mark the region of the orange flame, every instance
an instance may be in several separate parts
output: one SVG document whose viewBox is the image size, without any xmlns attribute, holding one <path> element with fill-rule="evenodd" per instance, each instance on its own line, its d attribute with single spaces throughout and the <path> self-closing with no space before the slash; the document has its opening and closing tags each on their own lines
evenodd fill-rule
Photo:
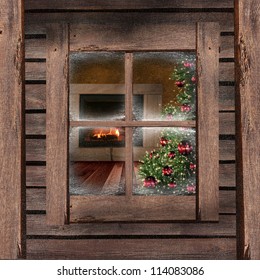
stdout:
<svg viewBox="0 0 260 280">
<path fill-rule="evenodd" d="M 119 130 L 115 128 L 110 128 L 109 132 L 107 133 L 103 133 L 103 129 L 102 131 L 101 129 L 99 133 L 96 133 L 92 136 L 97 138 L 99 139 L 106 136 L 107 135 L 113 135 L 117 136 L 118 139 L 120 135 L 120 134 Z"/>
</svg>

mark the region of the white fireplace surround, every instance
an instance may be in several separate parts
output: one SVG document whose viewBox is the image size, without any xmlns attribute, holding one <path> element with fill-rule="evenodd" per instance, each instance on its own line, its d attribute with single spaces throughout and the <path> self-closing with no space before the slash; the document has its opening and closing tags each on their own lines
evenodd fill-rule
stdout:
<svg viewBox="0 0 260 280">
<path fill-rule="evenodd" d="M 125 157 L 125 149 L 121 147 L 115 148 L 106 147 L 90 148 L 79 147 L 79 136 L 78 129 L 75 128 L 70 131 L 70 161 L 123 161 Z M 125 84 L 70 84 L 70 120 L 79 120 L 80 96 L 82 94 L 124 94 L 125 90 Z M 133 94 L 140 95 L 144 95 L 143 102 L 143 120 L 149 120 L 161 117 L 161 113 L 163 88 L 161 84 L 133 84 Z M 143 147 L 134 147 L 134 160 L 137 161 L 144 155 L 145 151 L 154 149 L 158 143 L 159 132 L 154 129 L 143 129 Z"/>
</svg>

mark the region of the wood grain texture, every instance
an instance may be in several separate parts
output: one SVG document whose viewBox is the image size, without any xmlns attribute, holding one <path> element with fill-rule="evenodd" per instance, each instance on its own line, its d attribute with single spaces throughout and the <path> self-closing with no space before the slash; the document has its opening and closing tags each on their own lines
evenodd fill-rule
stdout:
<svg viewBox="0 0 260 280">
<path fill-rule="evenodd" d="M 46 57 L 46 39 L 44 38 L 35 38 L 33 39 L 26 39 L 25 42 L 25 58 L 32 59 L 32 58 L 37 59 L 45 59 Z M 220 57 L 221 58 L 234 58 L 234 36 L 221 36 Z"/>
<path fill-rule="evenodd" d="M 186 259 L 188 260 L 211 259 L 215 260 L 220 259 L 236 259 L 236 238 L 199 238 L 195 240 L 187 238 L 175 239 L 162 239 L 158 238 L 154 239 L 149 238 L 145 239 L 135 239 L 99 239 L 75 240 L 29 239 L 27 242 L 27 251 L 28 259 L 103 259 L 101 260 L 110 259 L 123 259 L 127 260 L 134 259 L 157 259 L 182 260 Z"/>
<path fill-rule="evenodd" d="M 70 195 L 70 222 L 85 222 L 118 221 L 160 221 L 183 220 L 195 220 L 195 196 L 174 196 L 99 196 L 74 196 Z"/>
<path fill-rule="evenodd" d="M 235 90 L 234 86 L 220 86 L 219 89 L 219 110 L 222 111 L 235 111 Z"/>
<path fill-rule="evenodd" d="M 219 23 L 198 23 L 197 28 L 197 66 L 198 72 L 197 101 L 198 106 L 197 117 L 197 132 L 198 160 L 197 158 L 198 168 L 197 181 L 199 186 L 198 193 L 198 218 L 203 221 L 218 221 L 219 205 L 219 174 L 219 112 L 218 108 L 219 90 L 219 56 L 220 34 Z"/>
<path fill-rule="evenodd" d="M 152 236 L 156 235 L 165 236 L 179 236 L 183 235 L 188 236 L 222 236 L 236 237 L 236 219 L 235 215 L 220 215 L 219 223 L 199 223 L 195 222 L 183 223 L 93 223 L 73 224 L 61 226 L 50 226 L 46 224 L 46 215 L 27 215 L 27 235 L 42 236 L 48 235 L 57 236 L 77 237 L 104 236 L 112 235 L 115 236 Z M 234 203 L 235 205 L 235 198 Z"/>
<path fill-rule="evenodd" d="M 44 139 L 26 139 L 26 161 L 46 161 L 46 140 Z"/>
<path fill-rule="evenodd" d="M 26 166 L 26 186 L 46 186 L 46 166 Z"/>
<path fill-rule="evenodd" d="M 259 109 L 260 103 L 260 82 L 259 78 L 260 66 L 260 54 L 259 50 L 260 30 L 259 18 L 260 16 L 260 2 L 251 0 L 243 0 L 239 1 L 235 1 L 236 13 L 236 37 L 235 41 L 236 49 L 236 60 L 237 66 L 236 73 L 237 95 L 237 112 L 236 117 L 237 125 L 236 129 L 237 135 L 237 159 L 238 163 L 237 170 L 238 198 L 238 258 L 243 259 L 260 260 L 260 227 L 259 223 L 260 219 L 260 174 L 259 166 L 260 152 L 259 148 L 260 136 L 260 121 L 259 123 L 260 113 Z"/>
<path fill-rule="evenodd" d="M 25 30 L 26 34 L 46 34 L 46 22 L 64 22 L 72 24 L 84 23 L 90 26 L 89 32 L 99 25 L 105 24 L 108 28 L 106 29 L 100 27 L 97 32 L 105 32 L 105 36 L 108 36 L 109 32 L 113 32 L 113 28 L 119 29 L 117 36 L 126 36 L 126 31 L 128 30 L 135 33 L 134 31 L 135 25 L 139 34 L 142 28 L 145 33 L 145 30 L 153 30 L 158 23 L 161 27 L 160 32 L 156 35 L 161 38 L 160 34 L 162 30 L 167 30 L 162 33 L 168 32 L 167 28 L 172 30 L 174 25 L 181 29 L 187 22 L 194 25 L 198 22 L 208 22 L 208 21 L 220 23 L 221 32 L 234 32 L 234 19 L 232 13 L 219 12 L 187 13 L 150 13 L 150 15 L 147 13 L 111 13 L 113 12 L 97 13 L 94 12 L 90 13 L 70 13 L 42 13 L 40 17 L 38 13 L 31 13 L 26 15 L 25 22 Z M 151 38 L 152 42 L 159 41 L 155 38 Z M 87 41 L 85 45 L 92 46 Z M 107 22 L 109 22 L 109 27 L 107 26 Z M 75 28 L 71 28 L 72 31 Z M 172 26 L 170 29 L 169 25 Z M 74 37 L 75 34 L 71 35 Z M 131 36 L 135 35 L 130 34 Z"/>
<path fill-rule="evenodd" d="M 42 80 L 42 81 L 46 80 L 46 63 L 44 62 L 26 62 L 25 65 L 25 79 L 28 80 Z"/>
<path fill-rule="evenodd" d="M 131 123 L 133 116 L 133 61 L 133 53 L 126 53 L 125 56 L 125 120 Z M 133 145 L 133 127 L 126 127 L 125 130 L 125 169 L 127 170 L 125 173 L 125 193 L 127 197 L 132 197 L 133 187 L 132 173 L 133 167 L 133 151 L 132 153 Z M 135 207 L 134 203 L 131 207 Z M 117 203 L 119 202 L 114 202 Z"/>
<path fill-rule="evenodd" d="M 38 38 L 34 39 L 29 39 L 25 40 L 25 58 L 28 59 L 33 59 L 31 58 L 38 59 L 45 59 L 46 57 L 46 39 L 44 38 Z"/>
<path fill-rule="evenodd" d="M 220 54 L 220 58 L 234 58 L 234 36 L 221 36 Z"/>
<path fill-rule="evenodd" d="M 38 211 L 46 211 L 46 192 L 45 188 L 37 188 L 29 187 L 31 188 L 27 188 L 27 210 Z M 220 190 L 220 196 L 219 201 L 220 205 L 220 209 L 219 213 L 222 214 L 235 214 L 236 212 L 236 191 L 234 190 L 227 190 L 229 191 Z"/>
<path fill-rule="evenodd" d="M 42 84 L 29 84 L 25 85 L 25 105 L 27 110 L 30 109 L 34 110 L 35 109 L 46 109 L 46 85 Z"/>
<path fill-rule="evenodd" d="M 68 115 L 69 117 L 68 108 L 68 51 L 69 47 L 68 39 L 69 35 L 68 30 L 68 25 L 64 24 L 49 24 L 47 30 L 47 38 L 48 42 L 47 57 L 47 80 L 46 101 L 47 105 L 46 122 L 46 184 L 47 188 L 46 197 L 46 201 L 47 223 L 52 224 L 61 225 L 67 222 L 68 218 Z"/>
<path fill-rule="evenodd" d="M 232 9 L 234 5 L 232 0 L 223 0 L 219 1 L 215 0 L 212 1 L 206 0 L 193 1 L 189 0 L 180 1 L 174 0 L 169 0 L 161 2 L 155 0 L 149 1 L 145 0 L 138 0 L 126 1 L 116 0 L 108 2 L 103 0 L 92 0 L 90 1 L 78 0 L 71 2 L 64 0 L 53 1 L 49 0 L 42 1 L 36 0 L 27 0 L 25 4 L 25 10 L 52 10 L 83 10 L 87 11 L 106 10 L 136 10 L 140 9 L 142 10 L 147 9 L 151 10 L 162 9 L 168 10 L 177 8 L 178 9 L 182 8 L 191 9 L 226 9 L 224 8 Z"/>
<path fill-rule="evenodd" d="M 1 133 L 0 140 L 0 156 L 1 160 L 0 165 L 1 174 L 0 179 L 0 259 L 16 259 L 24 255 L 24 247 L 22 235 L 23 209 L 22 202 L 24 190 L 24 155 L 23 157 L 24 145 L 23 136 L 24 130 L 23 107 L 24 89 L 24 44 L 23 13 L 23 1 L 17 0 L 18 1 L 1 0 L 0 21 L 0 93 L 1 97 L 0 104 L 0 129 Z"/>
</svg>

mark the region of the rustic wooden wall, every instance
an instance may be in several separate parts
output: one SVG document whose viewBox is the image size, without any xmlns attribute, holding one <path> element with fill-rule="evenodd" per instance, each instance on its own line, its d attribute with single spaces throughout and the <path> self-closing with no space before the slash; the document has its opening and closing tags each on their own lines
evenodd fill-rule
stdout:
<svg viewBox="0 0 260 280">
<path fill-rule="evenodd" d="M 237 73 L 236 77 L 237 93 L 237 110 L 236 114 L 237 126 L 237 141 L 238 145 L 237 154 L 238 163 L 237 168 L 238 200 L 238 258 L 243 259 L 260 260 L 260 244 L 259 240 L 260 230 L 260 190 L 259 186 L 260 178 L 260 168 L 259 164 L 260 154 L 259 146 L 260 132 L 260 110 L 259 112 L 260 100 L 259 94 L 260 88 L 260 83 L 259 76 L 260 66 L 259 62 L 260 58 L 259 46 L 260 34 L 260 26 L 259 22 L 260 12 L 260 3 L 256 1 L 248 0 L 235 1 L 236 25 L 236 36 L 235 40 L 236 52 Z"/>
<path fill-rule="evenodd" d="M 216 21 L 220 23 L 221 32 L 219 117 L 220 127 L 220 146 L 219 155 L 220 159 L 219 172 L 220 206 L 218 223 L 142 223 L 74 224 L 62 226 L 51 226 L 46 223 L 46 62 L 46 49 L 48 43 L 46 39 L 46 22 L 54 22 L 62 20 L 75 24 L 78 20 L 95 16 L 92 12 L 87 14 L 71 12 L 64 13 L 64 9 L 75 10 L 91 9 L 99 11 L 109 8 L 110 12 L 105 14 L 103 18 L 115 17 L 115 10 L 119 9 L 128 10 L 141 8 L 141 11 L 147 13 L 146 9 L 152 8 L 154 12 L 165 12 L 163 7 L 158 7 L 158 1 L 152 1 L 149 5 L 144 1 L 135 1 L 135 5 L 124 6 L 121 1 L 115 1 L 115 6 L 108 6 L 101 1 L 89 1 L 89 7 L 84 6 L 82 1 L 78 1 L 73 7 L 66 5 L 61 1 L 56 1 L 54 8 L 55 13 L 48 13 L 52 3 L 37 1 L 27 1 L 26 26 L 26 149 L 27 219 L 27 255 L 29 259 L 55 258 L 64 259 L 102 259 L 106 258 L 119 259 L 157 259 L 236 259 L 236 206 L 235 199 L 236 195 L 235 174 L 235 113 L 234 64 L 234 34 L 233 1 L 182 1 L 182 6 L 177 9 L 173 2 L 169 1 L 171 12 L 164 13 L 166 18 L 173 17 L 183 23 L 190 21 Z M 154 27 L 152 22 L 148 22 L 146 28 Z"/>
<path fill-rule="evenodd" d="M 24 240 L 22 237 L 22 228 L 24 225 L 24 215 L 22 214 L 25 210 L 24 204 L 25 192 L 24 177 L 25 173 L 24 162 L 24 143 L 23 139 L 24 129 L 24 89 L 23 85 L 24 73 L 24 49 L 23 8 L 23 1 L 17 0 L 18 1 L 1 0 L 0 19 L 0 94 L 1 98 L 0 103 L 0 196 L 0 259 L 14 259 L 22 257 L 22 249 L 24 249 Z"/>
</svg>

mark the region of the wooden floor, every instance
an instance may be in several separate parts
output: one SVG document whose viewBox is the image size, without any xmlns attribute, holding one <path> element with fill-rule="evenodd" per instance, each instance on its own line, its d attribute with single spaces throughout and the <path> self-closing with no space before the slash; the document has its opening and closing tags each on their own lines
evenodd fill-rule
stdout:
<svg viewBox="0 0 260 280">
<path fill-rule="evenodd" d="M 124 191 L 125 179 L 125 175 L 124 162 L 117 162 L 99 161 L 94 162 L 74 162 L 70 164 L 70 193 L 73 194 L 87 195 L 106 194 L 119 194 Z"/>
</svg>

